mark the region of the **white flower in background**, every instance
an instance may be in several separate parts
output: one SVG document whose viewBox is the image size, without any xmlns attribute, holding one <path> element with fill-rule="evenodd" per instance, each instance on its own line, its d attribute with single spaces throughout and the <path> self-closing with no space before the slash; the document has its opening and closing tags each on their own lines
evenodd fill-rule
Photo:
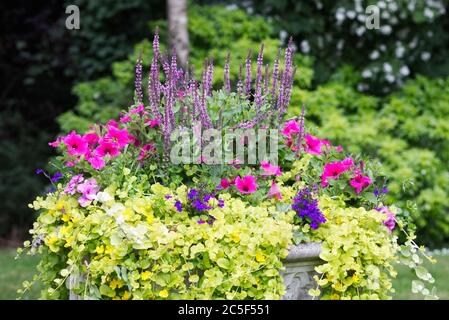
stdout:
<svg viewBox="0 0 449 320">
<path fill-rule="evenodd" d="M 385 78 L 386 78 L 386 79 L 389 83 L 393 83 L 395 81 L 395 77 L 391 74 L 387 74 Z"/>
<path fill-rule="evenodd" d="M 355 32 L 356 32 L 357 36 L 361 36 L 365 33 L 365 29 L 366 30 L 364 26 L 361 26 L 357 28 Z"/>
<path fill-rule="evenodd" d="M 434 13 L 431 9 L 427 8 L 425 8 L 424 12 L 424 16 L 430 19 L 430 20 L 433 19 L 434 15 Z"/>
<path fill-rule="evenodd" d="M 389 63 L 385 62 L 383 65 L 383 70 L 387 73 L 391 73 L 392 71 L 392 67 Z"/>
<path fill-rule="evenodd" d="M 389 25 L 384 25 L 380 28 L 380 32 L 385 35 L 389 35 L 392 31 L 392 27 Z"/>
<path fill-rule="evenodd" d="M 335 18 L 336 17 L 338 23 L 342 23 L 345 19 L 345 12 L 343 8 L 338 8 L 335 14 Z"/>
<path fill-rule="evenodd" d="M 123 204 L 119 203 L 115 203 L 112 207 L 105 210 L 107 215 L 112 216 L 114 216 L 119 213 L 123 212 L 125 210 L 125 206 Z"/>
<path fill-rule="evenodd" d="M 342 50 L 344 46 L 344 41 L 345 40 L 341 39 L 337 42 L 336 47 L 338 50 Z"/>
<path fill-rule="evenodd" d="M 398 9 L 397 3 L 395 2 L 390 2 L 388 5 L 388 9 L 392 12 L 396 12 Z"/>
<path fill-rule="evenodd" d="M 362 83 L 359 83 L 357 86 L 358 91 L 364 91 L 368 89 L 368 86 Z"/>
<path fill-rule="evenodd" d="M 279 39 L 280 37 L 281 42 L 284 42 L 288 35 L 286 31 L 285 30 L 281 30 L 279 34 Z"/>
<path fill-rule="evenodd" d="M 362 76 L 364 78 L 371 78 L 373 74 L 371 70 L 367 69 L 365 69 L 364 71 L 363 69 Z"/>
<path fill-rule="evenodd" d="M 307 40 L 303 40 L 302 42 L 301 40 L 300 47 L 302 52 L 306 54 L 310 52 L 310 45 L 308 41 Z"/>
<path fill-rule="evenodd" d="M 351 10 L 346 12 L 346 16 L 350 19 L 354 19 L 356 16 L 356 12 Z"/>
<path fill-rule="evenodd" d="M 364 14 L 361 14 L 357 16 L 357 20 L 362 23 L 366 23 L 365 22 L 367 18 L 368 17 Z"/>
<path fill-rule="evenodd" d="M 384 44 L 380 45 L 379 47 L 381 51 L 385 52 L 387 48 L 386 47 Z"/>
<path fill-rule="evenodd" d="M 382 9 L 385 9 L 386 7 L 386 3 L 383 1 L 379 1 L 377 4 L 378 7 Z"/>
<path fill-rule="evenodd" d="M 398 46 L 395 50 L 395 55 L 397 58 L 401 58 L 403 57 L 405 52 L 405 48 L 402 45 Z"/>
<path fill-rule="evenodd" d="M 409 70 L 408 66 L 405 65 L 401 67 L 399 71 L 401 75 L 405 77 L 409 75 L 410 74 L 410 70 Z"/>
<path fill-rule="evenodd" d="M 370 56 L 369 56 L 371 60 L 375 60 L 379 58 L 380 55 L 378 51 L 377 50 L 373 50 L 375 51 L 371 52 Z"/>
<path fill-rule="evenodd" d="M 427 52 L 422 52 L 421 55 L 421 59 L 424 61 L 428 61 L 431 57 L 431 53 Z"/>
</svg>

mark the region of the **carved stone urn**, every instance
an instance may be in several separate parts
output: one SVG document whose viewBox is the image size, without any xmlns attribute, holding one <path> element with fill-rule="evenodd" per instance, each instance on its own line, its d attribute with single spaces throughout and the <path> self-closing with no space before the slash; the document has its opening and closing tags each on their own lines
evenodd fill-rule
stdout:
<svg viewBox="0 0 449 320">
<path fill-rule="evenodd" d="M 323 262 L 319 257 L 321 250 L 321 243 L 306 243 L 293 246 L 290 247 L 288 256 L 283 261 L 285 268 L 285 270 L 281 273 L 286 287 L 286 293 L 282 299 L 285 300 L 310 300 L 313 298 L 308 294 L 308 290 L 316 287 L 316 283 L 313 277 L 316 273 L 314 267 L 323 263 Z M 70 291 L 70 300 L 82 300 L 83 298 Z M 69 277 L 69 282 L 72 282 L 73 278 Z"/>
<path fill-rule="evenodd" d="M 283 297 L 283 300 L 310 300 L 313 298 L 308 294 L 308 290 L 312 288 L 316 288 L 316 283 L 313 277 L 316 273 L 314 267 L 323 263 L 319 256 L 321 249 L 321 243 L 306 243 L 293 246 L 290 247 L 289 254 L 284 260 L 285 271 L 282 272 L 282 274 L 286 288 L 286 293 Z"/>
</svg>

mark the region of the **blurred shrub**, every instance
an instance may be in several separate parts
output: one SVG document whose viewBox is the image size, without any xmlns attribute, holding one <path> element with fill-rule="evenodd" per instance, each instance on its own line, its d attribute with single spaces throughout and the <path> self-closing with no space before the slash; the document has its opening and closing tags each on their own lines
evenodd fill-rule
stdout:
<svg viewBox="0 0 449 320">
<path fill-rule="evenodd" d="M 383 94 L 403 85 L 405 80 L 418 73 L 431 76 L 449 76 L 449 35 L 448 2 L 444 0 L 357 0 L 353 1 L 341 0 L 319 0 L 307 1 L 275 0 L 251 1 L 240 2 L 250 11 L 274 18 L 276 30 L 283 36 L 293 33 L 300 51 L 315 57 L 315 76 L 318 83 L 324 83 L 336 69 L 347 63 L 352 64 L 363 78 L 358 84 L 358 90 Z M 380 17 L 379 29 L 367 29 L 365 24 L 367 15 L 366 9 L 370 4 L 379 7 Z"/>
<path fill-rule="evenodd" d="M 392 178 L 388 185 L 390 190 L 389 199 L 411 212 L 418 228 L 418 233 L 427 245 L 438 246 L 449 241 L 449 78 L 445 80 L 440 79 L 432 80 L 420 76 L 415 80 L 407 82 L 402 90 L 383 99 L 359 93 L 346 83 L 333 81 L 312 91 L 296 89 L 293 95 L 290 114 L 296 116 L 299 112 L 298 104 L 305 103 L 308 107 L 307 119 L 314 123 L 317 127 L 318 134 L 344 146 L 352 146 L 351 151 L 365 153 L 381 160 L 387 175 Z M 418 210 L 412 210 L 412 201 L 416 202 Z"/>
</svg>

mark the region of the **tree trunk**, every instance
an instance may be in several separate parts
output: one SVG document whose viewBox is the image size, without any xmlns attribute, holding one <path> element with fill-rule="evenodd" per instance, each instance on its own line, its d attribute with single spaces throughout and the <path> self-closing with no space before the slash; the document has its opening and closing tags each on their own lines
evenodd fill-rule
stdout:
<svg viewBox="0 0 449 320">
<path fill-rule="evenodd" d="M 177 57 L 180 63 L 184 68 L 187 64 L 189 52 L 189 41 L 187 23 L 188 22 L 187 15 L 187 0 L 167 0 L 168 19 L 169 31 L 169 40 L 170 48 L 176 50 Z"/>
</svg>

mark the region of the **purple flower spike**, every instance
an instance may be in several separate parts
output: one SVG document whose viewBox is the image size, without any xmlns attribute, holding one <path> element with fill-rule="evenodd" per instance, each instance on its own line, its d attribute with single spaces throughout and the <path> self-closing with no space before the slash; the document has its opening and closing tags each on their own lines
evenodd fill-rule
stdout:
<svg viewBox="0 0 449 320">
<path fill-rule="evenodd" d="M 226 92 L 229 93 L 231 92 L 230 77 L 230 53 L 228 53 L 227 56 L 224 68 L 224 87 Z"/>
<path fill-rule="evenodd" d="M 245 85 L 245 89 L 244 94 L 247 96 L 249 96 L 251 92 L 252 74 L 252 63 L 251 59 L 252 53 L 251 49 L 249 49 L 247 58 L 246 63 L 246 72 Z"/>
<path fill-rule="evenodd" d="M 61 179 L 63 175 L 62 174 L 61 172 L 58 172 L 49 179 L 53 182 L 55 182 Z"/>
<path fill-rule="evenodd" d="M 259 110 L 263 102 L 262 97 L 262 75 L 263 55 L 264 45 L 262 44 L 258 55 L 257 64 L 256 79 L 255 98 L 255 102 L 257 110 Z"/>
<path fill-rule="evenodd" d="M 136 99 L 138 104 L 141 104 L 143 100 L 142 83 L 142 51 L 140 51 L 138 59 L 136 64 L 135 71 L 135 91 Z"/>
<path fill-rule="evenodd" d="M 243 91 L 242 73 L 242 64 L 240 64 L 239 67 L 239 73 L 237 85 L 237 93 L 239 96 L 242 95 Z"/>
</svg>

